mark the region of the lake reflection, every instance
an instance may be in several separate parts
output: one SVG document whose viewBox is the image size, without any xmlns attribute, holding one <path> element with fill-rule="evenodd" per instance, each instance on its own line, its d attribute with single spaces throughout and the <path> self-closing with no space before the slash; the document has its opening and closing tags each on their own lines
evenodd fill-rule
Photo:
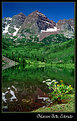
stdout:
<svg viewBox="0 0 77 121">
<path fill-rule="evenodd" d="M 73 86 L 74 88 L 74 70 L 70 69 L 69 71 L 69 69 L 52 67 L 37 67 L 27 66 L 23 67 L 22 65 L 19 65 L 5 70 L 3 70 L 2 77 L 3 81 L 2 86 L 4 88 L 2 88 L 5 98 L 7 99 L 6 102 L 3 102 L 3 106 L 9 105 L 8 106 L 8 110 L 9 112 L 13 111 L 28 112 L 45 105 L 45 103 L 41 101 L 44 101 L 42 100 L 38 100 L 38 96 L 43 97 L 48 97 L 47 93 L 49 92 L 47 85 L 46 86 L 44 82 L 43 84 L 43 81 L 49 79 L 53 80 L 56 79 L 57 81 L 62 80 L 63 80 L 65 84 L 69 84 Z M 11 97 L 16 97 L 16 100 L 10 101 Z M 14 87 L 18 90 L 16 92 L 12 87 Z M 11 88 L 10 89 L 10 90 L 7 89 Z M 12 94 L 9 93 L 11 92 Z M 7 95 L 6 93 L 7 91 Z M 10 91 L 11 90 L 13 91 Z"/>
</svg>

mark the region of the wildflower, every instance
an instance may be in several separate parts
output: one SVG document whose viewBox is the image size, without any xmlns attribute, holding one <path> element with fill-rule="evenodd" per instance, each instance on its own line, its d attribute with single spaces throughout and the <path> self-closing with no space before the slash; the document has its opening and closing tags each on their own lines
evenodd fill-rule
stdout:
<svg viewBox="0 0 77 121">
<path fill-rule="evenodd" d="M 51 83 L 55 83 L 55 84 L 59 82 L 55 80 L 52 80 Z"/>
<path fill-rule="evenodd" d="M 71 87 L 70 89 L 72 90 L 74 88 Z"/>
<path fill-rule="evenodd" d="M 46 81 L 43 81 L 44 84 Z"/>
<path fill-rule="evenodd" d="M 46 82 L 46 83 L 48 86 L 51 85 L 51 82 Z"/>
<path fill-rule="evenodd" d="M 65 86 L 63 84 L 60 85 Z"/>
<path fill-rule="evenodd" d="M 52 80 L 50 79 L 45 80 L 48 81 L 48 82 Z"/>
<path fill-rule="evenodd" d="M 56 81 L 55 84 L 57 83 Z"/>
<path fill-rule="evenodd" d="M 71 85 L 68 86 L 71 87 Z"/>
<path fill-rule="evenodd" d="M 52 82 L 56 82 L 56 80 L 52 80 Z"/>
<path fill-rule="evenodd" d="M 61 86 L 59 84 L 56 86 Z"/>
</svg>

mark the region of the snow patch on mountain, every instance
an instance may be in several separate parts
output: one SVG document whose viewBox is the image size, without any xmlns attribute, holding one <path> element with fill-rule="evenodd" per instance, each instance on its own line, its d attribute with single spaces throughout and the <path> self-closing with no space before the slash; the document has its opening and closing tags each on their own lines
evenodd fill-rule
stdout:
<svg viewBox="0 0 77 121">
<path fill-rule="evenodd" d="M 55 28 L 47 28 L 47 30 L 41 30 L 41 34 L 43 32 L 54 32 L 60 30 L 56 28 L 58 27 L 53 27 Z"/>
<path fill-rule="evenodd" d="M 12 20 L 12 18 L 11 17 L 7 17 L 6 20 Z"/>
<path fill-rule="evenodd" d="M 8 24 L 5 28 L 5 30 L 3 30 L 3 34 L 8 33 L 8 29 L 10 26 L 10 24 Z"/>
<path fill-rule="evenodd" d="M 42 20 L 44 22 L 48 24 L 50 24 L 52 23 Z"/>
<path fill-rule="evenodd" d="M 16 30 L 13 34 L 13 36 L 17 36 L 16 35 L 20 28 L 17 28 L 15 25 L 14 28 Z"/>
<path fill-rule="evenodd" d="M 10 34 L 8 30 L 9 28 L 10 26 L 11 28 L 10 24 L 8 24 L 3 31 L 3 34 L 9 33 L 7 34 L 11 35 L 11 33 Z M 16 25 L 14 25 L 15 32 L 12 33 L 14 37 L 15 35 L 16 37 L 17 32 L 19 31 L 20 27 L 18 28 L 17 29 Z"/>
</svg>

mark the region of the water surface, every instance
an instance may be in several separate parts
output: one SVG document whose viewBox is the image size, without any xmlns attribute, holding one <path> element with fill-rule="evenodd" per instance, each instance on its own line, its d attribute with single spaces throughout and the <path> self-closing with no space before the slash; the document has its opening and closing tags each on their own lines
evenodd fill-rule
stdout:
<svg viewBox="0 0 77 121">
<path fill-rule="evenodd" d="M 43 97 L 47 97 L 49 91 L 47 85 L 46 86 L 44 82 L 43 84 L 43 81 L 49 79 L 54 80 L 54 79 L 58 81 L 61 80 L 63 80 L 65 84 L 69 84 L 73 86 L 74 88 L 74 70 L 72 69 L 61 68 L 51 67 L 45 66 L 47 67 L 36 67 L 29 65 L 29 66 L 27 65 L 23 67 L 22 65 L 19 65 L 17 66 L 3 70 L 2 77 L 2 92 L 6 94 L 5 97 L 7 99 L 4 103 L 3 101 L 3 106 L 8 106 L 7 111 L 12 112 L 29 112 L 40 107 L 44 106 L 45 104 L 42 100 L 38 100 L 38 96 Z"/>
</svg>

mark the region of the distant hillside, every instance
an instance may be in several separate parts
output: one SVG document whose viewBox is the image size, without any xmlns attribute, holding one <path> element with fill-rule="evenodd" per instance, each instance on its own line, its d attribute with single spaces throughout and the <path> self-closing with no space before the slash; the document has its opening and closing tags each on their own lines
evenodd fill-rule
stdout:
<svg viewBox="0 0 77 121">
<path fill-rule="evenodd" d="M 51 35 L 50 35 L 41 40 L 41 42 L 48 43 L 46 44 L 55 43 L 53 44 L 57 43 L 61 43 L 66 41 L 70 39 L 66 37 L 62 34 L 53 34 Z"/>
<path fill-rule="evenodd" d="M 11 59 L 17 62 L 19 62 L 19 58 L 21 58 L 22 62 L 25 60 L 27 60 L 27 59 L 32 62 L 33 61 L 37 61 L 35 62 L 39 61 L 47 63 L 74 63 L 74 39 L 71 39 L 69 40 L 62 35 L 58 35 L 54 36 L 56 35 L 51 36 L 51 34 L 48 38 L 48 39 L 50 43 L 47 43 L 47 37 L 46 39 L 45 37 L 46 40 L 42 40 L 42 43 L 34 42 L 33 42 L 29 40 L 25 40 L 27 41 L 22 43 L 23 40 L 21 40 L 21 43 L 14 42 L 11 40 L 4 38 L 3 39 L 3 44 L 2 55 Z M 50 41 L 51 38 L 51 43 Z M 46 41 L 46 43 L 44 42 Z"/>
</svg>

